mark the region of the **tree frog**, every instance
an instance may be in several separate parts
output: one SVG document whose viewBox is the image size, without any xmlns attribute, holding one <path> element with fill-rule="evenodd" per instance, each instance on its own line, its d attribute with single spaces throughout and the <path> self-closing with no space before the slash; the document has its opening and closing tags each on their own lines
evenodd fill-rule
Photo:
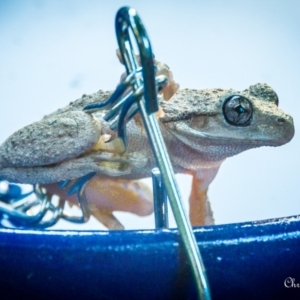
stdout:
<svg viewBox="0 0 300 300">
<path fill-rule="evenodd" d="M 113 229 L 119 229 L 123 227 L 113 214 L 114 210 L 130 211 L 139 215 L 146 215 L 152 213 L 151 193 L 147 187 L 136 180 L 150 176 L 150 171 L 154 166 L 154 160 L 141 119 L 138 114 L 127 124 L 128 146 L 126 150 L 122 141 L 109 128 L 107 123 L 103 118 L 105 111 L 89 113 L 82 110 L 86 105 L 107 100 L 111 93 L 101 90 L 93 94 L 86 95 L 36 122 L 21 129 L 9 137 L 0 147 L 0 178 L 17 183 L 42 184 L 50 192 L 75 201 L 76 196 L 67 196 L 64 189 L 58 188 L 57 182 L 64 180 L 74 180 L 91 172 L 97 173 L 86 186 L 85 194 L 89 202 L 92 213 L 107 227 Z M 256 84 L 243 91 L 228 90 L 219 88 L 202 90 L 188 89 L 179 90 L 167 66 L 162 73 L 167 70 L 170 81 L 165 93 L 160 98 L 160 111 L 158 115 L 159 123 L 175 172 L 193 175 L 190 199 L 190 219 L 193 226 L 208 224 L 214 224 L 213 216 L 207 196 L 208 187 L 216 175 L 220 166 L 225 159 L 249 149 L 264 146 L 279 146 L 289 142 L 294 134 L 293 118 L 278 108 L 278 98 L 274 90 L 266 84 Z"/>
</svg>

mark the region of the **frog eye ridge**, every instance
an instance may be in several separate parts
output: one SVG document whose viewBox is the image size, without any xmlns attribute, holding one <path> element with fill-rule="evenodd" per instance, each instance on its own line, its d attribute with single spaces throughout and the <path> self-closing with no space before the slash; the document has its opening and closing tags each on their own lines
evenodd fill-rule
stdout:
<svg viewBox="0 0 300 300">
<path fill-rule="evenodd" d="M 236 126 L 246 126 L 250 124 L 250 121 L 252 117 L 253 112 L 253 108 L 251 103 L 250 100 L 243 96 L 239 95 L 229 95 L 225 100 L 223 106 L 223 113 L 226 120 L 229 124 Z"/>
</svg>

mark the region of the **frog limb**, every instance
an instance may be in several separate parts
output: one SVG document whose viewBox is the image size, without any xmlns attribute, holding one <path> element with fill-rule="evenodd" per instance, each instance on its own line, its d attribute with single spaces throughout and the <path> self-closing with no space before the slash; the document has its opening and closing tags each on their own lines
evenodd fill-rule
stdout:
<svg viewBox="0 0 300 300">
<path fill-rule="evenodd" d="M 179 88 L 179 84 L 174 80 L 173 75 L 168 65 L 159 61 L 155 59 L 154 58 L 154 63 L 156 70 L 156 76 L 160 75 L 164 75 L 168 80 L 168 84 L 160 91 L 160 94 L 163 95 L 164 100 L 169 100 L 176 92 Z M 116 49 L 116 54 L 121 64 L 124 64 L 121 54 L 119 49 Z M 120 81 L 123 82 L 127 75 L 126 71 L 121 76 Z M 140 55 L 135 55 L 137 61 L 140 67 L 141 63 Z"/>
<path fill-rule="evenodd" d="M 91 214 L 101 223 L 107 228 L 110 230 L 124 230 L 124 226 L 120 222 L 113 214 L 111 211 L 106 210 L 98 208 L 97 207 L 93 208 L 90 205 Z"/>
<path fill-rule="evenodd" d="M 131 173 L 132 168 L 142 168 L 148 160 L 140 153 L 132 153 L 125 157 L 116 157 L 113 153 L 105 152 L 91 152 L 82 157 L 71 159 L 61 163 L 48 166 L 30 167 L 9 167 L 0 169 L 0 178 L 4 178 L 9 181 L 14 183 L 43 184 L 75 179 L 83 176 L 89 173 L 95 172 L 99 174 L 115 177 L 118 176 L 123 176 Z"/>
<path fill-rule="evenodd" d="M 129 180 L 117 178 L 102 177 L 98 175 L 96 175 L 90 179 L 84 190 L 84 194 L 89 204 L 91 214 L 107 227 L 110 229 L 122 229 L 122 225 L 113 214 L 113 211 L 120 211 L 129 212 L 141 216 L 145 216 L 153 213 L 152 193 L 148 186 L 139 181 Z M 52 183 L 43 185 L 50 194 L 55 194 L 62 198 L 67 200 L 74 204 L 78 203 L 77 194 L 67 195 L 68 187 L 60 188 L 58 183 Z M 76 181 L 69 183 L 70 186 Z"/>
<path fill-rule="evenodd" d="M 85 113 L 81 111 L 70 111 L 59 115 L 47 118 L 29 125 L 19 130 L 9 137 L 0 147 L 0 168 L 11 167 L 33 167 L 54 164 L 76 157 L 93 147 L 98 141 L 101 135 L 101 125 L 99 121 L 91 115 Z M 63 145 L 65 151 L 61 151 Z"/>
<path fill-rule="evenodd" d="M 207 195 L 208 187 L 215 177 L 220 167 L 216 167 L 214 168 L 210 168 L 199 170 L 196 172 L 186 172 L 192 175 L 192 182 L 191 191 L 189 199 L 189 215 L 192 226 L 210 225 L 214 224 L 214 220 L 213 215 Z"/>
</svg>

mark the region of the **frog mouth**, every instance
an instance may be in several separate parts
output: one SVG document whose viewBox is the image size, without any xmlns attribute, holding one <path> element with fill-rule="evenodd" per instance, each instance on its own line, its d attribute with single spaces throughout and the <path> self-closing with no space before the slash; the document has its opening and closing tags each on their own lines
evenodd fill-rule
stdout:
<svg viewBox="0 0 300 300">
<path fill-rule="evenodd" d="M 274 140 L 268 140 L 264 138 L 255 137 L 253 136 L 247 140 L 244 136 L 235 136 L 225 137 L 220 135 L 207 133 L 197 130 L 190 126 L 187 122 L 182 121 L 171 124 L 165 124 L 166 128 L 170 132 L 178 139 L 187 145 L 204 144 L 214 146 L 218 146 L 226 144 L 228 145 L 239 144 L 241 145 L 245 143 L 245 139 L 247 141 L 246 144 L 251 147 L 270 146 L 278 146 L 284 144 L 288 142 L 288 140 L 282 141 L 284 140 L 274 142 Z"/>
</svg>

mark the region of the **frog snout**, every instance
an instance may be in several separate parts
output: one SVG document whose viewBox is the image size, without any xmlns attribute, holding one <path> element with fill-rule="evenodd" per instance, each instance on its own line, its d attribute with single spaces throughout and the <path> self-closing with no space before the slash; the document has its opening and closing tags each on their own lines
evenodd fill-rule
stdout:
<svg viewBox="0 0 300 300">
<path fill-rule="evenodd" d="M 285 129 L 292 129 L 294 126 L 293 119 L 289 114 L 285 114 L 285 113 L 281 111 L 281 112 L 276 115 L 278 116 L 274 115 L 272 117 L 273 121 L 276 125 L 288 127 Z"/>
<path fill-rule="evenodd" d="M 294 127 L 293 120 L 293 119 L 290 115 L 286 114 L 284 115 L 278 116 L 276 119 L 276 121 L 278 125 L 283 125 L 283 126 L 285 125 Z"/>
<path fill-rule="evenodd" d="M 293 138 L 295 130 L 294 127 L 293 119 L 292 117 L 288 115 L 284 115 L 276 118 L 276 123 L 278 127 L 277 127 L 278 129 L 281 128 L 280 131 L 282 135 L 285 144 L 286 143 L 288 142 Z"/>
<path fill-rule="evenodd" d="M 285 122 L 285 119 L 283 118 L 277 118 L 277 124 L 278 122 L 280 126 L 282 123 L 282 126 Z"/>
</svg>

